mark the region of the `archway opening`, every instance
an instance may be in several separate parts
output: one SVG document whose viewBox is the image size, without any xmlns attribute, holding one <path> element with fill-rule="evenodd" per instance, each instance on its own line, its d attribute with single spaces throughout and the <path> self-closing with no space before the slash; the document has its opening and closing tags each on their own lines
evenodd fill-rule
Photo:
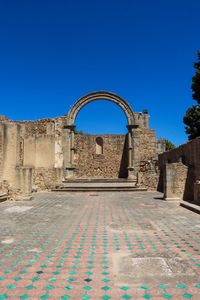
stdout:
<svg viewBox="0 0 200 300">
<path fill-rule="evenodd" d="M 79 111 L 75 120 L 76 131 L 89 134 L 127 134 L 127 119 L 125 114 L 123 110 L 116 104 L 106 100 L 97 100 L 92 102 L 91 102 L 86 105 Z"/>
<path fill-rule="evenodd" d="M 132 176 L 133 167 L 132 166 L 133 161 L 132 160 L 132 129 L 135 128 L 135 116 L 129 104 L 122 98 L 114 93 L 102 91 L 98 91 L 86 95 L 78 100 L 69 111 L 67 115 L 67 122 L 65 127 L 68 131 L 67 132 L 69 149 L 68 161 L 66 170 L 69 176 L 84 177 L 96 177 L 109 178 L 124 177 L 124 178 Z M 96 139 L 99 134 L 97 134 L 97 128 L 93 134 L 86 133 L 75 130 L 77 123 L 77 117 L 82 109 L 89 104 L 100 99 L 101 103 L 105 100 L 115 104 L 119 107 L 126 118 L 126 123 L 128 130 L 128 134 L 110 134 L 110 131 L 113 124 L 120 124 L 120 121 L 113 122 L 113 118 L 115 114 L 112 109 L 109 115 L 109 120 L 111 120 L 111 126 L 106 126 L 107 133 L 100 136 L 103 140 L 103 154 L 100 155 L 96 153 Z M 95 123 L 101 125 L 105 123 L 102 117 L 98 110 L 98 115 L 100 115 L 100 121 Z M 90 110 L 89 116 L 86 117 L 86 120 L 90 120 L 92 115 Z M 96 127 L 90 125 L 90 131 Z M 103 110 L 103 115 L 105 118 L 105 111 Z M 83 129 L 79 127 L 79 131 Z"/>
<path fill-rule="evenodd" d="M 100 99 L 86 104 L 77 114 L 74 125 L 76 126 L 75 135 L 75 157 L 74 161 L 76 165 L 77 177 L 102 178 L 126 178 L 128 175 L 127 168 L 128 164 L 127 151 L 127 125 L 128 121 L 125 113 L 117 104 L 106 100 Z"/>
</svg>

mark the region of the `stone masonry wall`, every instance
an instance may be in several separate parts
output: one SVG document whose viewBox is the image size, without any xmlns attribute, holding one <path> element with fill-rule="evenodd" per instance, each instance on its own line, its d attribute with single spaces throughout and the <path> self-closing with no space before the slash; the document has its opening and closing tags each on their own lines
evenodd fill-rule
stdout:
<svg viewBox="0 0 200 300">
<path fill-rule="evenodd" d="M 62 179 L 68 167 L 73 169 L 75 163 L 76 168 L 75 177 L 82 178 L 127 178 L 128 152 L 126 148 L 128 143 L 126 135 L 101 135 L 103 139 L 103 153 L 101 153 L 101 144 L 97 148 L 96 139 L 99 135 L 89 135 L 75 134 L 74 145 L 71 139 L 72 135 L 69 129 L 67 129 L 67 116 L 62 117 L 32 121 L 14 121 L 10 120 L 5 117 L 0 117 L 0 189 L 14 189 L 20 192 L 21 189 L 25 189 L 26 182 L 30 182 L 30 191 L 32 186 L 39 190 L 52 188 L 62 183 Z M 132 142 L 133 149 L 128 151 L 134 165 L 135 171 L 140 173 L 141 184 L 151 189 L 155 189 L 157 174 L 155 171 L 156 151 L 156 147 L 155 132 L 148 129 L 148 113 L 135 113 L 135 117 L 139 127 L 134 129 L 134 134 Z M 74 150 L 74 160 L 70 161 Z"/>
<path fill-rule="evenodd" d="M 63 174 L 62 169 L 54 168 L 45 168 L 39 167 L 41 168 L 34 168 L 33 171 L 33 189 L 40 190 L 46 190 L 54 188 L 58 185 L 59 185 L 62 179 Z"/>
<path fill-rule="evenodd" d="M 200 180 L 200 138 L 197 138 L 185 144 L 184 144 L 177 148 L 159 155 L 159 164 L 160 174 L 158 190 L 164 192 L 166 176 L 165 175 L 166 164 L 169 164 L 181 162 L 188 168 L 187 175 L 184 188 L 183 200 L 194 202 L 194 187 L 196 182 Z M 181 185 L 181 179 L 177 171 L 176 178 L 176 182 L 180 181 L 180 187 Z M 195 199 L 200 205 L 200 200 Z"/>
<path fill-rule="evenodd" d="M 166 164 L 165 172 L 164 191 L 164 198 L 168 200 L 173 199 L 179 199 L 179 200 L 183 199 L 187 177 L 188 169 L 189 168 L 182 163 L 183 162 L 177 162 L 179 163 L 174 163 Z"/>
<path fill-rule="evenodd" d="M 63 123 L 64 117 L 53 119 L 45 119 L 34 121 L 12 121 L 5 118 L 0 118 L 0 191 L 9 191 L 9 193 L 13 195 L 18 193 L 27 191 L 26 183 L 29 181 L 31 186 L 33 186 L 38 189 L 54 187 L 57 184 L 62 182 L 63 162 L 62 144 L 63 134 Z"/>
<path fill-rule="evenodd" d="M 125 145 L 126 135 L 101 135 L 103 142 L 103 154 L 96 154 L 96 138 L 100 136 L 98 135 L 75 134 L 75 158 L 74 162 L 76 167 L 76 177 L 81 178 L 93 177 L 94 178 L 110 178 L 127 177 L 127 153 L 125 150 Z"/>
<path fill-rule="evenodd" d="M 159 173 L 157 161 L 157 146 L 156 141 L 155 132 L 156 131 L 143 128 L 139 130 L 139 134 L 138 132 L 139 138 L 139 159 L 138 176 L 139 184 L 144 187 L 148 188 L 148 190 L 156 190 L 158 185 Z"/>
</svg>

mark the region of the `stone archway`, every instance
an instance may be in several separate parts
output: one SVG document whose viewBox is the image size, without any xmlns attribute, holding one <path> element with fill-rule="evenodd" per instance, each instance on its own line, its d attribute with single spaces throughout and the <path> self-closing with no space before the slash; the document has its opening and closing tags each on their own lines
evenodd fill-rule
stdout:
<svg viewBox="0 0 200 300">
<path fill-rule="evenodd" d="M 127 119 L 128 137 L 128 145 L 127 149 L 128 153 L 128 178 L 135 178 L 133 162 L 133 144 L 132 146 L 133 129 L 139 127 L 135 123 L 135 117 L 133 112 L 129 104 L 121 97 L 113 93 L 104 91 L 96 91 L 98 92 L 93 92 L 86 95 L 80 98 L 72 107 L 69 111 L 66 116 L 66 125 L 64 126 L 65 132 L 65 136 L 68 137 L 68 156 L 65 163 L 66 177 L 68 178 L 74 176 L 74 172 L 75 168 L 74 163 L 74 154 L 75 150 L 74 143 L 74 139 L 75 121 L 77 116 L 79 112 L 84 106 L 93 101 L 98 100 L 107 100 L 112 102 L 116 104 L 123 110 L 125 114 Z"/>
<path fill-rule="evenodd" d="M 124 112 L 127 118 L 128 125 L 134 125 L 134 114 L 131 108 L 127 102 L 121 97 L 113 93 L 109 92 L 101 91 L 97 91 L 99 92 L 94 92 L 86 95 L 80 98 L 73 106 L 69 111 L 67 114 L 67 121 L 68 125 L 74 125 L 75 120 L 79 112 L 84 106 L 93 101 L 98 100 L 107 100 L 112 102 L 118 105 Z"/>
</svg>

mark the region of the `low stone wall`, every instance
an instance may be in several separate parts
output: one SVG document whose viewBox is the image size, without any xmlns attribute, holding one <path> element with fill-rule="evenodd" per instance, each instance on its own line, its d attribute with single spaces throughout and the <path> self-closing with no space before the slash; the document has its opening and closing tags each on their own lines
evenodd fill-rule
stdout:
<svg viewBox="0 0 200 300">
<path fill-rule="evenodd" d="M 183 164 L 182 162 L 180 162 L 176 163 L 166 164 L 165 172 L 164 189 L 164 197 L 166 200 L 179 199 L 183 199 L 184 196 L 186 183 L 188 171 L 188 167 Z"/>
<path fill-rule="evenodd" d="M 39 167 L 41 168 L 37 168 L 33 169 L 33 188 L 37 190 L 46 190 L 54 188 L 62 183 L 63 171 L 63 169 L 61 168 L 49 168 Z"/>
<path fill-rule="evenodd" d="M 159 155 L 159 164 L 160 174 L 158 188 L 159 191 L 164 193 L 166 198 L 177 198 L 185 200 L 193 203 L 200 204 L 200 200 L 198 190 L 198 184 L 200 177 L 200 138 L 197 138 L 175 149 L 164 153 Z"/>
<path fill-rule="evenodd" d="M 146 187 L 148 190 L 153 191 L 157 190 L 159 175 L 158 164 L 157 160 L 148 160 L 146 161 L 141 161 L 140 164 L 140 169 L 138 175 L 138 184 L 142 186 L 142 187 Z"/>
</svg>

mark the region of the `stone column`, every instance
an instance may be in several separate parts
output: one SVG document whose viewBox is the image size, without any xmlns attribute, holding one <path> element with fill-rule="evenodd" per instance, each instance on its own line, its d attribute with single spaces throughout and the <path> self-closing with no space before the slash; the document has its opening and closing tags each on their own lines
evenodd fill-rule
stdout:
<svg viewBox="0 0 200 300">
<path fill-rule="evenodd" d="M 200 204 L 200 179 L 198 179 L 194 184 L 194 203 L 198 205 Z"/>
<path fill-rule="evenodd" d="M 134 156 L 135 150 L 135 142 L 133 145 L 134 137 L 134 131 L 137 127 L 138 129 L 138 125 L 127 125 L 128 131 L 128 179 L 137 179 L 137 175 L 135 167 L 135 154 Z"/>
<path fill-rule="evenodd" d="M 65 161 L 64 165 L 65 171 L 65 179 L 74 177 L 75 166 L 74 165 L 74 150 L 75 152 L 74 143 L 74 131 L 76 126 L 74 125 L 65 125 L 64 128 L 65 138 L 68 138 L 68 141 L 67 146 L 65 150 Z"/>
</svg>

